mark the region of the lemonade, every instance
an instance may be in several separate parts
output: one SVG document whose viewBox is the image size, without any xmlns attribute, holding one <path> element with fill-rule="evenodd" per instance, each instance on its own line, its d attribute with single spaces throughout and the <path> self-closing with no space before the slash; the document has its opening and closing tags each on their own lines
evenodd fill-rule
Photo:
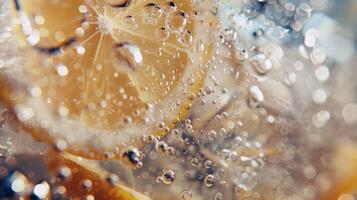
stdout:
<svg viewBox="0 0 357 200">
<path fill-rule="evenodd" d="M 357 198 L 356 158 L 357 146 L 355 131 L 357 119 L 356 85 L 354 78 L 356 55 L 354 42 L 357 34 L 354 22 L 356 4 L 352 1 L 339 2 L 331 0 L 306 1 L 232 0 L 3 0 L 0 7 L 0 199 L 55 199 L 172 200 L 236 199 L 351 200 Z"/>
</svg>

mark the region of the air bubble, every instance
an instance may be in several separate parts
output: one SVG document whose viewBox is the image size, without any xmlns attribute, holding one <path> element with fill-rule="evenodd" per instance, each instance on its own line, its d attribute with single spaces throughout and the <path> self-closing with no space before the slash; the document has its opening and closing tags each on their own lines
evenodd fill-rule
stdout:
<svg viewBox="0 0 357 200">
<path fill-rule="evenodd" d="M 122 154 L 123 163 L 127 166 L 131 168 L 138 168 L 142 166 L 142 158 L 143 156 L 137 148 L 131 148 L 127 150 Z"/>
<path fill-rule="evenodd" d="M 215 182 L 215 178 L 212 174 L 208 174 L 204 179 L 204 183 L 206 187 L 212 187 L 213 186 Z"/>
<path fill-rule="evenodd" d="M 137 66 L 142 63 L 143 59 L 140 48 L 133 44 L 127 43 L 121 43 L 116 45 L 116 51 L 120 57 L 124 58 L 128 63 L 130 69 L 132 70 L 136 70 Z"/>
<path fill-rule="evenodd" d="M 238 46 L 235 50 L 235 55 L 236 59 L 240 62 L 242 62 L 248 59 L 249 55 L 247 49 L 239 47 Z"/>
<path fill-rule="evenodd" d="M 156 35 L 159 39 L 163 41 L 167 40 L 170 34 L 169 33 L 165 27 L 161 27 L 157 29 L 156 30 Z"/>
<path fill-rule="evenodd" d="M 162 182 L 165 184 L 172 184 L 170 183 L 174 182 L 175 178 L 175 173 L 171 170 L 164 170 L 164 171 L 162 175 Z"/>
<path fill-rule="evenodd" d="M 196 166 L 198 166 L 199 162 L 199 160 L 198 159 L 194 157 L 194 158 L 191 159 L 191 165 L 195 167 Z"/>
<path fill-rule="evenodd" d="M 208 139 L 210 142 L 214 142 L 217 138 L 217 134 L 216 131 L 212 130 L 210 130 L 207 135 L 208 135 Z"/>
<path fill-rule="evenodd" d="M 29 185 L 28 179 L 20 172 L 16 171 L 14 172 L 13 172 L 9 178 L 9 184 L 12 191 L 16 193 L 21 193 L 25 191 L 29 186 L 28 183 Z"/>
<path fill-rule="evenodd" d="M 329 69 L 325 66 L 322 66 L 318 67 L 315 71 L 315 75 L 316 79 L 322 82 L 324 82 L 328 80 L 330 75 Z"/>
<path fill-rule="evenodd" d="M 88 12 L 88 9 L 86 5 L 80 5 L 78 8 L 79 12 L 83 14 Z"/>
<path fill-rule="evenodd" d="M 49 184 L 45 181 L 43 181 L 35 185 L 33 189 L 32 196 L 38 197 L 36 198 L 38 199 L 45 199 L 49 197 L 50 193 L 50 188 Z"/>
<path fill-rule="evenodd" d="M 264 98 L 263 94 L 259 87 L 255 85 L 254 85 L 249 88 L 250 100 L 251 107 L 252 106 L 254 107 L 260 104 L 262 101 L 263 103 Z"/>
<path fill-rule="evenodd" d="M 163 12 L 167 13 L 167 14 L 172 12 L 176 10 L 177 7 L 175 2 L 171 1 L 165 1 L 161 6 L 163 10 Z"/>
<path fill-rule="evenodd" d="M 180 200 L 192 200 L 192 192 L 190 190 L 186 190 L 186 189 L 182 191 L 181 190 L 180 196 Z"/>
<path fill-rule="evenodd" d="M 162 141 L 160 141 L 155 144 L 155 149 L 158 153 L 163 154 L 167 151 L 169 146 L 164 142 Z"/>
<path fill-rule="evenodd" d="M 212 161 L 210 160 L 206 160 L 204 163 L 204 167 L 208 169 L 212 167 Z"/>
<path fill-rule="evenodd" d="M 62 64 L 58 64 L 56 67 L 57 74 L 60 76 L 67 76 L 69 72 L 67 67 L 66 66 Z"/>
<path fill-rule="evenodd" d="M 143 12 L 143 22 L 149 24 L 157 24 L 158 21 L 162 14 L 162 10 L 161 10 L 160 6 L 157 5 L 153 3 L 150 3 L 146 5 Z"/>
<path fill-rule="evenodd" d="M 318 89 L 314 92 L 313 97 L 313 101 L 317 104 L 321 104 L 325 102 L 327 98 L 327 95 L 325 91 L 321 89 Z"/>
<path fill-rule="evenodd" d="M 223 200 L 223 196 L 221 192 L 220 194 L 219 192 L 215 194 L 214 200 Z"/>
<path fill-rule="evenodd" d="M 252 65 L 255 71 L 260 74 L 263 75 L 267 74 L 272 68 L 273 66 L 271 60 L 264 54 L 258 54 L 251 58 L 250 62 Z"/>
<path fill-rule="evenodd" d="M 175 11 L 168 16 L 166 20 L 166 24 L 169 29 L 175 32 L 179 32 L 183 30 L 187 23 L 187 14 L 186 14 L 182 11 Z"/>
<path fill-rule="evenodd" d="M 42 91 L 40 87 L 36 87 L 36 86 L 32 88 L 31 88 L 30 92 L 33 97 L 40 97 L 42 93 Z"/>
<path fill-rule="evenodd" d="M 177 38 L 180 43 L 185 46 L 189 46 L 192 42 L 193 39 L 192 34 L 190 31 L 186 30 L 178 34 Z"/>
<path fill-rule="evenodd" d="M 106 179 L 110 185 L 115 186 L 118 182 L 119 184 L 119 178 L 116 174 L 112 174 L 112 173 L 108 175 Z"/>
<path fill-rule="evenodd" d="M 66 167 L 61 167 L 59 170 L 59 174 L 58 174 L 60 178 L 65 179 L 67 179 L 71 176 L 72 172 L 70 168 Z"/>
<path fill-rule="evenodd" d="M 130 15 L 124 17 L 124 22 L 130 26 L 130 28 L 135 29 L 139 26 L 138 25 L 134 17 Z"/>
<path fill-rule="evenodd" d="M 93 184 L 91 180 L 87 179 L 85 179 L 82 184 L 83 188 L 87 190 L 91 189 Z"/>
</svg>

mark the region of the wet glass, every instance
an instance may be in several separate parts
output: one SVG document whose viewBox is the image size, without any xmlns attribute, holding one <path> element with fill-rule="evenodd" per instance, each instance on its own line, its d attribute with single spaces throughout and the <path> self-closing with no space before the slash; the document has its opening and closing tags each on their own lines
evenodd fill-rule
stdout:
<svg viewBox="0 0 357 200">
<path fill-rule="evenodd" d="M 355 72 L 357 27 L 355 19 L 357 3 L 353 0 L 159 0 L 1 0 L 0 5 L 0 199 L 23 199 L 146 200 L 169 200 L 173 199 L 188 200 L 274 199 L 283 200 L 353 200 L 357 198 L 357 143 L 356 139 L 357 105 Z"/>
</svg>

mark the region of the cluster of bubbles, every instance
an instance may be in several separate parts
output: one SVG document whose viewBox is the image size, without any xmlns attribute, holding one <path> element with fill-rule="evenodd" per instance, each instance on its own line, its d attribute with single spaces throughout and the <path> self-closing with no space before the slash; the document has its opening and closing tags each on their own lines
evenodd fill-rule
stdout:
<svg viewBox="0 0 357 200">
<path fill-rule="evenodd" d="M 182 121 L 178 122 L 175 128 L 171 130 L 162 122 L 158 122 L 158 128 L 169 132 L 163 137 L 149 135 L 142 138 L 144 148 L 129 147 L 121 152 L 121 161 L 114 164 L 129 170 L 132 177 L 123 178 L 121 173 L 112 173 L 105 179 L 114 186 L 117 182 L 136 183 L 136 188 L 149 196 L 156 198 L 174 193 L 180 200 L 203 199 L 264 199 L 264 190 L 275 191 L 268 194 L 279 199 L 315 199 L 320 185 L 331 184 L 331 177 L 320 173 L 325 167 L 319 160 L 325 159 L 323 150 L 331 132 L 324 128 L 329 127 L 336 113 L 327 105 L 332 88 L 328 85 L 335 63 L 329 59 L 327 49 L 321 46 L 318 28 L 311 24 L 311 18 L 315 17 L 314 9 L 322 9 L 322 5 L 306 0 L 277 1 L 259 0 L 243 0 L 238 10 L 223 1 L 217 0 L 211 10 L 212 14 L 220 16 L 222 21 L 215 46 L 216 50 L 212 59 L 208 79 L 203 87 L 199 89 L 197 110 L 193 109 L 192 114 Z M 166 1 L 161 5 L 148 2 L 143 11 L 143 23 L 156 24 L 165 13 L 165 27 L 161 27 L 156 30 L 157 37 L 164 41 L 168 39 L 171 33 L 178 33 L 177 38 L 184 46 L 192 42 L 192 33 L 184 29 L 187 24 L 187 17 L 194 14 L 181 11 L 174 2 Z M 29 196 L 35 199 L 47 199 L 51 194 L 51 183 L 44 181 L 33 183 L 21 171 L 11 171 L 5 166 L 0 165 L 0 197 Z M 345 123 L 354 124 L 357 120 L 357 104 L 348 103 L 343 106 L 340 115 Z M 70 179 L 73 171 L 70 167 L 61 166 L 56 177 L 64 180 Z M 134 62 L 140 62 L 140 56 L 133 46 L 121 45 L 134 56 Z M 33 110 L 21 109 L 19 117 L 25 119 L 33 116 Z M 66 66 L 60 65 L 55 68 L 59 76 L 66 76 L 68 72 Z M 83 190 L 90 190 L 94 183 L 87 178 L 82 181 Z M 0 126 L 6 126 L 6 110 L 0 111 Z M 56 150 L 63 151 L 69 146 L 63 141 L 57 141 Z M 124 21 L 133 25 L 133 29 L 137 28 L 134 16 L 126 16 Z M 64 116 L 69 114 L 67 108 L 60 108 L 59 113 Z M 40 95 L 41 91 L 33 87 L 31 95 Z M 65 188 L 56 186 L 56 192 L 64 193 Z M 104 169 L 111 172 L 112 168 L 100 162 Z M 79 11 L 85 13 L 88 8 L 80 7 Z M 84 49 L 77 47 L 77 53 L 83 53 Z M 132 118 L 125 118 L 126 123 L 132 123 Z M 222 55 L 225 49 L 229 49 L 231 53 Z M 108 27 L 102 27 L 103 30 L 110 31 Z M 304 86 L 304 80 L 311 86 Z M 168 194 L 161 194 L 162 188 Z M 303 174 L 298 179 L 295 174 Z M 1 70 L 4 61 L 0 60 Z M 41 24 L 40 16 L 36 21 Z M 95 199 L 89 195 L 86 199 Z M 108 160 L 113 155 L 107 154 Z M 78 29 L 77 34 L 83 32 Z M 326 130 L 326 137 L 322 134 Z"/>
</svg>

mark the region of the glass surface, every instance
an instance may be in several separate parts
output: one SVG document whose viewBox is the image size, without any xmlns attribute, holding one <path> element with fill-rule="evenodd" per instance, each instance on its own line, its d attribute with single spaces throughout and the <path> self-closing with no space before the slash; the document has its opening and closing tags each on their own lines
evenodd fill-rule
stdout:
<svg viewBox="0 0 357 200">
<path fill-rule="evenodd" d="M 21 199 L 151 200 L 234 200 L 357 200 L 357 86 L 356 75 L 357 0 L 318 0 L 0 0 L 0 199 Z"/>
</svg>

